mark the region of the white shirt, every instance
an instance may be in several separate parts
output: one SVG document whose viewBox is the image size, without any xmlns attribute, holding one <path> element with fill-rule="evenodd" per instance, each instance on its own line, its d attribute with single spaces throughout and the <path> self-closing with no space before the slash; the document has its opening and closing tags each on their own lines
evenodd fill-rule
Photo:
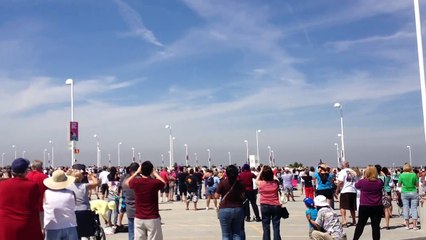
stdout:
<svg viewBox="0 0 426 240">
<path fill-rule="evenodd" d="M 99 180 L 101 180 L 101 184 L 107 184 L 108 182 L 108 178 L 109 172 L 107 171 L 102 171 L 99 175 Z"/>
<path fill-rule="evenodd" d="M 346 169 L 342 169 L 337 175 L 337 179 L 339 182 L 343 182 L 343 185 L 341 189 L 341 193 L 356 193 L 357 191 L 355 187 L 355 184 L 358 180 L 358 176 L 357 178 L 356 172 L 349 168 L 344 168 Z"/>
<path fill-rule="evenodd" d="M 43 202 L 44 216 L 44 226 L 46 230 L 52 230 L 63 229 L 77 226 L 75 211 L 75 199 L 73 191 L 67 189 L 59 190 L 54 190 L 46 189 Z"/>
</svg>

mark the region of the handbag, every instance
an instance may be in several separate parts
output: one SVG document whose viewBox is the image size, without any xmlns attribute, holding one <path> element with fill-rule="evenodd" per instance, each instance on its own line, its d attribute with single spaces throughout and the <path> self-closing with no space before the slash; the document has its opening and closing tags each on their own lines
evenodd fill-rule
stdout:
<svg viewBox="0 0 426 240">
<path fill-rule="evenodd" d="M 218 205 L 217 210 L 216 208 L 217 217 L 219 220 L 219 215 L 221 204 L 228 195 L 232 190 L 234 187 L 237 181 L 235 181 L 233 185 L 232 185 L 230 189 L 221 199 L 221 200 Z"/>
<path fill-rule="evenodd" d="M 290 218 L 289 217 L 289 213 L 287 209 L 287 208 L 282 206 L 280 209 L 280 216 L 284 219 Z"/>
</svg>

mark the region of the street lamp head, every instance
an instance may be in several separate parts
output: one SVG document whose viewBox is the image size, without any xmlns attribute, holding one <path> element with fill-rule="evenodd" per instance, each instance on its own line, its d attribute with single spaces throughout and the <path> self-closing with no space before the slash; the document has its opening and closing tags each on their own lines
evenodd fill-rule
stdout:
<svg viewBox="0 0 426 240">
<path fill-rule="evenodd" d="M 210 149 L 207 149 L 208 152 L 210 152 Z"/>
<path fill-rule="evenodd" d="M 189 145 L 185 144 L 184 143 L 184 147 L 187 147 Z"/>
<path fill-rule="evenodd" d="M 13 145 L 12 144 L 12 148 L 15 148 L 17 146 Z"/>
<path fill-rule="evenodd" d="M 342 105 L 341 104 L 337 102 L 337 103 L 334 104 L 334 107 L 337 108 L 342 108 Z"/>
<path fill-rule="evenodd" d="M 244 140 L 245 143 L 248 143 L 248 140 Z"/>
<path fill-rule="evenodd" d="M 72 85 L 73 83 L 73 79 L 67 79 L 66 81 L 66 85 Z"/>
<path fill-rule="evenodd" d="M 48 142 L 52 144 L 54 142 L 52 140 L 48 140 L 50 141 Z"/>
<path fill-rule="evenodd" d="M 405 147 L 410 148 L 412 147 L 408 145 Z"/>
<path fill-rule="evenodd" d="M 136 149 L 133 147 L 130 148 L 134 151 Z"/>
<path fill-rule="evenodd" d="M 93 135 L 94 138 L 98 138 L 98 135 L 96 134 Z"/>
<path fill-rule="evenodd" d="M 118 145 L 121 145 L 122 143 L 123 142 L 119 142 Z"/>
<path fill-rule="evenodd" d="M 334 146 L 338 146 L 338 143 L 334 143 Z"/>
<path fill-rule="evenodd" d="M 258 129 L 257 132 L 260 133 L 261 131 L 261 129 Z"/>
<path fill-rule="evenodd" d="M 171 126 L 169 125 L 165 125 L 166 130 L 167 129 L 171 128 Z"/>
<path fill-rule="evenodd" d="M 270 150 L 271 150 L 271 147 L 269 146 L 266 147 Z"/>
</svg>

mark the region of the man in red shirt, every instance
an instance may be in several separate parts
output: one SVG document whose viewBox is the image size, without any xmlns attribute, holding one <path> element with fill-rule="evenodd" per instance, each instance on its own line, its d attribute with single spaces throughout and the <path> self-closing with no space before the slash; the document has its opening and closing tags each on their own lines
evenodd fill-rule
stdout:
<svg viewBox="0 0 426 240">
<path fill-rule="evenodd" d="M 160 173 L 161 178 L 165 181 L 166 185 L 166 187 L 161 189 L 160 191 L 161 193 L 161 202 L 165 201 L 164 200 L 164 195 L 165 193 L 167 203 L 169 200 L 168 195 L 169 197 L 169 186 L 168 182 L 169 178 L 169 174 L 167 170 L 167 167 L 164 167 Z"/>
<path fill-rule="evenodd" d="M 251 172 L 248 164 L 244 164 L 242 168 L 242 172 L 239 175 L 239 179 L 240 181 L 243 185 L 245 189 L 245 194 L 247 198 L 248 201 L 245 201 L 244 206 L 245 213 L 245 217 L 247 222 L 250 222 L 250 209 L 249 202 L 251 203 L 254 213 L 256 222 L 260 222 L 261 220 L 259 213 L 259 210 L 256 201 L 257 197 L 257 193 L 256 192 L 253 188 L 253 179 L 256 179 L 256 175 Z"/>
<path fill-rule="evenodd" d="M 26 177 L 31 181 L 37 183 L 38 186 L 41 194 L 41 196 L 38 200 L 37 204 L 40 215 L 40 221 L 42 230 L 43 232 L 44 226 L 44 216 L 43 203 L 43 199 L 44 193 L 47 188 L 46 187 L 43 183 L 43 180 L 47 178 L 48 177 L 47 175 L 43 173 L 43 162 L 39 160 L 34 160 L 31 165 L 32 170 L 28 173 Z"/>
<path fill-rule="evenodd" d="M 164 188 L 166 184 L 165 182 L 154 169 L 152 163 L 149 161 L 144 161 L 135 173 L 126 180 L 125 184 L 135 191 L 135 204 L 136 212 L 134 221 L 135 233 L 135 239 L 162 240 L 163 238 L 161 226 L 161 221 L 159 213 L 158 191 Z M 135 178 L 141 173 L 143 175 L 139 178 Z"/>
</svg>

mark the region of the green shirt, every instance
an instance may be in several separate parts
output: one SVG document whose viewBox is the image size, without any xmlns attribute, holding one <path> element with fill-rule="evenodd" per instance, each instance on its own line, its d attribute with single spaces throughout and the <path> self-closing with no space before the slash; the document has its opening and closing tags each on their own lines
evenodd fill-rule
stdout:
<svg viewBox="0 0 426 240">
<path fill-rule="evenodd" d="M 402 184 L 402 188 L 401 192 L 403 193 L 412 192 L 416 192 L 417 189 L 416 184 L 420 183 L 419 182 L 419 179 L 415 173 L 409 172 L 404 172 L 400 174 L 399 178 L 398 183 Z"/>
</svg>

